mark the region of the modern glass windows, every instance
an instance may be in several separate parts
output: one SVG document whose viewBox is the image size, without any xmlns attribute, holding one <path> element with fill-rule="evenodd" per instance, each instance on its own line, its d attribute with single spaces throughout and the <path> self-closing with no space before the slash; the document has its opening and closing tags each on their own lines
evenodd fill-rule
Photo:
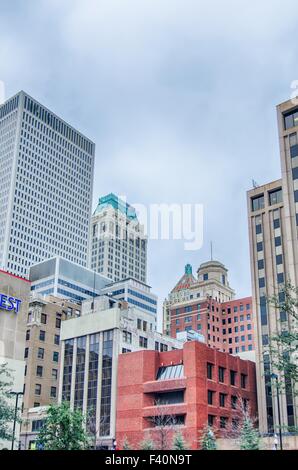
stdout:
<svg viewBox="0 0 298 470">
<path fill-rule="evenodd" d="M 88 379 L 88 388 L 87 403 L 87 407 L 88 411 L 96 415 L 97 395 L 98 374 L 99 356 L 99 347 L 100 345 L 99 334 L 90 334 L 89 356 Z"/>
<path fill-rule="evenodd" d="M 75 380 L 75 384 L 74 407 L 82 409 L 83 405 L 84 385 L 85 364 L 86 350 L 86 336 L 82 336 L 77 338 L 77 346 L 76 363 Z"/>
<path fill-rule="evenodd" d="M 110 433 L 111 400 L 112 376 L 113 350 L 113 330 L 109 330 L 104 332 L 103 337 L 103 346 L 102 369 L 101 399 L 100 418 L 100 436 L 108 436 Z"/>
<path fill-rule="evenodd" d="M 71 388 L 72 368 L 73 358 L 74 344 L 74 340 L 72 339 L 67 339 L 65 342 L 64 360 L 63 375 L 62 396 L 62 400 L 65 401 L 70 401 L 71 393 Z"/>
<path fill-rule="evenodd" d="M 284 122 L 285 130 L 289 129 L 298 125 L 298 111 L 296 110 L 292 111 L 291 112 L 284 115 Z"/>
<path fill-rule="evenodd" d="M 272 205 L 283 202 L 282 201 L 282 189 L 280 188 L 273 191 L 269 192 L 269 204 Z"/>
<path fill-rule="evenodd" d="M 156 380 L 164 380 L 175 379 L 184 377 L 184 368 L 182 364 L 177 364 L 179 365 L 169 366 L 164 366 L 159 368 L 157 373 L 157 377 Z"/>
<path fill-rule="evenodd" d="M 252 209 L 252 211 L 256 211 L 264 208 L 264 194 L 260 195 L 251 199 Z"/>
</svg>

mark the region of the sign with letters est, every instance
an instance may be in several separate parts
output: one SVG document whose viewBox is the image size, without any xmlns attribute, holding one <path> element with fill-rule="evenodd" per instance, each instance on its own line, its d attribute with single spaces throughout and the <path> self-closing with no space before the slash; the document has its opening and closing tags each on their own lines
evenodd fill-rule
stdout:
<svg viewBox="0 0 298 470">
<path fill-rule="evenodd" d="M 21 300 L 11 296 L 8 296 L 4 294 L 0 293 L 0 309 L 2 310 L 13 311 L 14 309 L 15 313 L 18 313 L 19 312 L 20 306 L 22 301 Z"/>
</svg>

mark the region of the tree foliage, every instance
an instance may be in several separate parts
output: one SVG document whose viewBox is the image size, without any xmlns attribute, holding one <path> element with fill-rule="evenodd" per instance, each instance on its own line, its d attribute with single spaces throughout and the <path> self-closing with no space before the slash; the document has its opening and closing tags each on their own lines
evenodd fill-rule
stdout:
<svg viewBox="0 0 298 470">
<path fill-rule="evenodd" d="M 213 431 L 211 427 L 210 426 L 206 426 L 203 431 L 200 441 L 201 446 L 201 450 L 217 450 L 216 439 Z"/>
<path fill-rule="evenodd" d="M 248 414 L 247 414 L 244 420 L 243 420 L 241 432 L 240 437 L 240 449 L 243 450 L 259 450 L 260 442 L 259 434 L 258 430 L 254 428 L 253 423 Z"/>
<path fill-rule="evenodd" d="M 140 449 L 143 450 L 154 450 L 154 443 L 151 438 L 145 438 L 140 444 Z"/>
<path fill-rule="evenodd" d="M 181 432 L 176 432 L 174 436 L 173 445 L 174 450 L 185 450 L 187 449 L 187 445 Z"/>
<path fill-rule="evenodd" d="M 123 450 L 131 450 L 131 447 L 127 437 L 125 436 L 122 444 Z"/>
<path fill-rule="evenodd" d="M 282 288 L 278 294 L 268 299 L 268 303 L 274 307 L 279 312 L 279 319 L 277 331 L 275 331 L 269 339 L 269 347 L 271 367 L 280 373 L 280 376 L 288 379 L 282 381 L 285 389 L 289 382 L 298 383 L 298 287 L 293 286 L 289 281 Z"/>
<path fill-rule="evenodd" d="M 0 440 L 12 440 L 12 424 L 14 419 L 15 411 L 15 407 L 14 403 L 11 399 L 10 391 L 13 383 L 12 380 L 11 371 L 7 368 L 7 364 L 0 364 Z M 17 416 L 18 421 L 20 416 Z"/>
<path fill-rule="evenodd" d="M 59 405 L 50 405 L 47 411 L 44 425 L 41 429 L 38 436 L 37 443 L 38 447 L 47 450 L 83 450 L 88 448 L 89 444 L 88 436 L 85 430 L 83 413 L 79 410 L 71 410 L 68 402 L 65 402 Z"/>
</svg>

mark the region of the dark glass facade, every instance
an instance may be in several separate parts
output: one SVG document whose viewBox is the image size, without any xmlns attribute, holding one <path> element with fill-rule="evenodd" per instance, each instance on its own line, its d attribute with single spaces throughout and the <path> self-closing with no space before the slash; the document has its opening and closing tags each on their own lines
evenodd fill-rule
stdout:
<svg viewBox="0 0 298 470">
<path fill-rule="evenodd" d="M 81 409 L 83 408 L 84 388 L 85 361 L 86 359 L 86 336 L 77 338 L 77 347 L 76 364 L 75 385 L 74 406 Z"/>
<path fill-rule="evenodd" d="M 110 435 L 111 402 L 112 381 L 113 343 L 113 330 L 109 330 L 104 332 L 103 337 L 103 346 L 102 369 L 102 378 L 101 393 L 100 434 L 102 436 L 106 436 Z"/>
<path fill-rule="evenodd" d="M 70 401 L 71 391 L 72 368 L 73 356 L 74 341 L 73 339 L 69 339 L 65 341 L 64 361 L 63 374 L 62 398 L 63 401 Z"/>
</svg>

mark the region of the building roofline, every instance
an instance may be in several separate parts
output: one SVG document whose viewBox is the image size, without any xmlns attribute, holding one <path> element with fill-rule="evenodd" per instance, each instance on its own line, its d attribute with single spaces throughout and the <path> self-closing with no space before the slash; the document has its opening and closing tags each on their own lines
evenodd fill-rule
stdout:
<svg viewBox="0 0 298 470">
<path fill-rule="evenodd" d="M 11 273 L 2 269 L 0 269 L 0 273 L 2 273 L 6 274 L 10 276 L 18 279 L 28 283 L 31 284 L 31 281 L 25 278 Z"/>
</svg>

